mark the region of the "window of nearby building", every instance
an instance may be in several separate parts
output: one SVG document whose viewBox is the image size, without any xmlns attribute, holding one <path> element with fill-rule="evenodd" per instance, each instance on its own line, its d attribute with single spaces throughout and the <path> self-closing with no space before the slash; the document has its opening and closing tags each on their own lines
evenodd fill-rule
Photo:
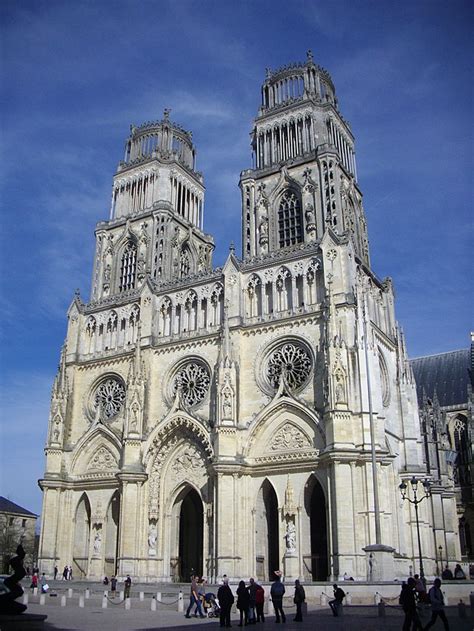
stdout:
<svg viewBox="0 0 474 631">
<path fill-rule="evenodd" d="M 22 519 L 22 528 L 26 528 L 26 521 L 27 521 L 26 519 Z"/>
<path fill-rule="evenodd" d="M 14 517 L 10 517 L 9 520 L 9 524 L 10 526 L 14 524 Z"/>
<path fill-rule="evenodd" d="M 281 248 L 299 243 L 303 241 L 303 237 L 301 215 L 301 207 L 299 199 L 294 192 L 289 190 L 285 192 L 281 198 L 278 213 L 278 226 L 279 246 Z"/>
<path fill-rule="evenodd" d="M 137 246 L 130 240 L 125 247 L 121 260 L 120 281 L 120 291 L 125 291 L 135 288 L 137 255 Z"/>
</svg>

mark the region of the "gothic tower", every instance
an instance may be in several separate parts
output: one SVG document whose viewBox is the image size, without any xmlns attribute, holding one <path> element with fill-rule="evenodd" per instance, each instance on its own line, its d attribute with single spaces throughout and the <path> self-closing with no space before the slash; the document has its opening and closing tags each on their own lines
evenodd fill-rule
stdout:
<svg viewBox="0 0 474 631">
<path fill-rule="evenodd" d="M 203 231 L 203 178 L 195 169 L 195 150 L 190 133 L 170 121 L 167 110 L 162 120 L 132 128 L 114 180 L 110 220 L 98 223 L 91 300 L 86 304 L 76 295 L 68 313 L 68 331 L 53 392 L 46 455 L 40 562 L 44 571 L 72 562 L 75 576 L 97 577 L 114 572 L 150 581 L 188 580 L 191 568 L 212 578 L 252 576 L 269 581 L 278 567 L 289 579 L 334 580 L 346 573 L 356 578 L 373 580 L 406 576 L 409 566 L 417 564 L 416 535 L 411 507 L 400 500 L 399 482 L 425 472 L 414 381 L 401 332 L 395 320 L 392 281 L 378 279 L 370 265 L 365 215 L 356 171 L 354 137 L 340 112 L 332 79 L 308 54 L 306 62 L 267 72 L 262 88 L 262 100 L 252 132 L 253 168 L 242 172 L 242 260 L 231 250 L 223 268 L 212 268 L 213 239 Z M 435 572 L 438 545 L 454 560 L 460 558 L 453 489 L 437 480 L 430 498 L 420 507 L 420 527 L 427 574 Z"/>
</svg>

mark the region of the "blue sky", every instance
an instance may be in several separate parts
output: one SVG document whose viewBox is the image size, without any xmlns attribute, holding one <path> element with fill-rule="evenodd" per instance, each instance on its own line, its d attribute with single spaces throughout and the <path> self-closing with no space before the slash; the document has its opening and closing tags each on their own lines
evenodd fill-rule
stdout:
<svg viewBox="0 0 474 631">
<path fill-rule="evenodd" d="M 89 294 L 96 222 L 108 216 L 113 173 L 121 156 L 130 124 L 160 118 L 165 107 L 171 108 L 171 118 L 194 132 L 199 170 L 203 170 L 206 184 L 205 227 L 216 239 L 215 265 L 224 261 L 231 239 L 240 245 L 240 198 L 237 184 L 240 171 L 250 166 L 249 131 L 257 111 L 265 68 L 304 60 L 307 48 L 312 48 L 316 62 L 327 68 L 334 79 L 342 113 L 355 133 L 359 177 L 367 216 L 373 269 L 379 277 L 392 276 L 395 285 L 397 316 L 405 331 L 411 357 L 467 347 L 472 320 L 472 260 L 473 152 L 472 125 L 473 10 L 471 2 L 449 1 L 243 1 L 53 1 L 3 0 L 0 7 L 2 99 L 1 103 L 2 163 L 0 187 L 2 207 L 0 243 L 2 325 L 0 332 L 1 392 L 0 493 L 39 514 L 42 497 L 35 480 L 42 476 L 50 390 L 65 332 L 67 308 L 77 287 L 85 300 Z"/>
</svg>

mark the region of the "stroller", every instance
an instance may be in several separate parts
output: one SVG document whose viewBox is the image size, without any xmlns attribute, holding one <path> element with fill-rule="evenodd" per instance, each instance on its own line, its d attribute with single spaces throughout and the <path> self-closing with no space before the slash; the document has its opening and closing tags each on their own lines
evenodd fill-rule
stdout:
<svg viewBox="0 0 474 631">
<path fill-rule="evenodd" d="M 205 593 L 203 601 L 203 605 L 204 611 L 208 618 L 219 617 L 220 613 L 220 608 L 215 593 Z"/>
</svg>

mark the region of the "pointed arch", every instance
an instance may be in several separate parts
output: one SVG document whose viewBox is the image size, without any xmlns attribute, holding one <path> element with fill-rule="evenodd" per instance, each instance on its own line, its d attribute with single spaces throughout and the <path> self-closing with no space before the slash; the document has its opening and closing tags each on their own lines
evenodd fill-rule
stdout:
<svg viewBox="0 0 474 631">
<path fill-rule="evenodd" d="M 326 581 L 329 575 L 328 556 L 328 509 L 327 490 L 316 474 L 312 473 L 304 486 L 304 495 L 302 504 L 304 508 L 302 524 L 302 554 L 304 562 L 305 578 L 315 581 Z"/>
<path fill-rule="evenodd" d="M 75 476 L 79 476 L 83 477 L 94 473 L 95 477 L 100 471 L 105 477 L 114 476 L 119 466 L 121 450 L 121 445 L 116 435 L 107 427 L 102 424 L 91 427 L 80 439 L 74 448 L 71 460 L 71 473 Z"/>
<path fill-rule="evenodd" d="M 286 188 L 281 194 L 277 203 L 277 212 L 278 222 L 277 231 L 278 247 L 284 248 L 304 241 L 301 196 L 298 190 L 294 188 Z"/>
<path fill-rule="evenodd" d="M 83 492 L 78 501 L 74 515 L 74 529 L 73 552 L 73 575 L 77 577 L 83 578 L 88 575 L 89 565 L 90 529 L 91 529 L 91 505 L 87 493 Z"/>
<path fill-rule="evenodd" d="M 279 530 L 278 501 L 276 490 L 268 478 L 265 478 L 259 488 L 255 503 L 255 547 L 257 575 L 258 580 L 272 580 L 274 577 L 274 571 L 280 567 L 280 543 Z"/>
</svg>

